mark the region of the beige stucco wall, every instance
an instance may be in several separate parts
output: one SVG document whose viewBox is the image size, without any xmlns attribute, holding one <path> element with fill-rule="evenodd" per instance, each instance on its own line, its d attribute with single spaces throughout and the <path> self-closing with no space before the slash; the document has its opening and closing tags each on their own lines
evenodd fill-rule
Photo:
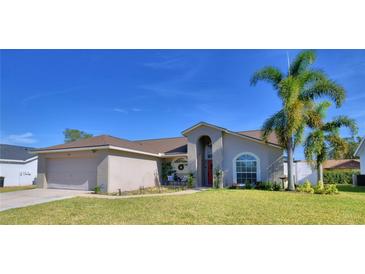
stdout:
<svg viewBox="0 0 365 274">
<path fill-rule="evenodd" d="M 132 153 L 116 151 L 110 151 L 108 157 L 108 173 L 109 171 L 108 179 L 109 181 L 107 191 L 110 192 L 117 192 L 119 188 L 123 191 L 135 190 L 141 187 L 151 187 L 158 186 L 161 180 L 160 176 L 161 172 L 161 159 L 156 157 Z"/>
<path fill-rule="evenodd" d="M 283 155 L 283 150 L 266 144 L 260 143 L 229 134 L 224 134 L 224 164 L 223 168 L 224 172 L 225 185 L 231 185 L 234 181 L 234 174 L 235 166 L 234 159 L 239 155 L 243 153 L 250 153 L 255 155 L 259 159 L 260 171 L 260 178 L 256 178 L 260 181 L 268 181 L 268 169 L 269 165 Z"/>
<path fill-rule="evenodd" d="M 239 154 L 247 152 L 256 155 L 259 160 L 260 170 L 259 169 L 260 176 L 259 180 L 268 180 L 268 168 L 270 164 L 283 155 L 283 150 L 263 143 L 257 142 L 230 134 L 221 131 L 221 130 L 209 127 L 203 125 L 193 130 L 187 134 L 188 142 L 188 164 L 190 172 L 195 172 L 197 180 L 197 186 L 201 185 L 200 179 L 202 170 L 201 165 L 198 164 L 201 158 L 201 152 L 198 143 L 199 139 L 203 136 L 209 136 L 212 142 L 213 171 L 217 168 L 224 170 L 224 185 L 227 186 L 234 184 L 234 160 Z"/>
</svg>

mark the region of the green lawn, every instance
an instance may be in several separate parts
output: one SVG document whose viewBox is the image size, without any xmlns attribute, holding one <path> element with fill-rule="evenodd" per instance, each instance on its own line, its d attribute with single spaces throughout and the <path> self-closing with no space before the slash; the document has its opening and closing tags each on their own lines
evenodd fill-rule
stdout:
<svg viewBox="0 0 365 274">
<path fill-rule="evenodd" d="M 31 186 L 22 186 L 8 187 L 4 187 L 0 188 L 0 193 L 16 191 L 23 190 L 33 189 L 37 187 L 38 186 L 33 185 L 29 185 Z"/>
<path fill-rule="evenodd" d="M 210 190 L 189 195 L 122 199 L 75 198 L 0 212 L 0 224 L 365 224 L 365 193 L 343 192 L 337 195 L 316 195 L 297 193 L 260 191 L 256 190 Z"/>
</svg>

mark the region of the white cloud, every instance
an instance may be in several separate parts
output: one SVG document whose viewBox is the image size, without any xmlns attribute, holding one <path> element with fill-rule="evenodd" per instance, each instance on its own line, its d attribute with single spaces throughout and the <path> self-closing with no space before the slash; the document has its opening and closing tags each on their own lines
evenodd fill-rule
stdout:
<svg viewBox="0 0 365 274">
<path fill-rule="evenodd" d="M 116 112 L 127 114 L 131 112 L 138 112 L 142 111 L 142 109 L 134 107 L 134 108 L 129 109 L 121 108 L 114 108 L 113 111 Z"/>
<path fill-rule="evenodd" d="M 126 113 L 127 115 L 128 111 L 127 110 L 119 108 L 114 108 L 113 111 L 122 113 Z"/>
<path fill-rule="evenodd" d="M 19 134 L 15 134 L 9 135 L 4 138 L 3 137 L 2 143 L 10 144 L 25 145 L 36 143 L 37 141 L 34 137 L 33 133 L 29 132 L 25 132 L 27 133 Z"/>
</svg>

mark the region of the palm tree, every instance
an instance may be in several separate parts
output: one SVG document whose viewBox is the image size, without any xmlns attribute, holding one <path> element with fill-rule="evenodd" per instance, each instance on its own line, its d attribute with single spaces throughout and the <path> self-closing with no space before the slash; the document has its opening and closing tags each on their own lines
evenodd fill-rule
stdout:
<svg viewBox="0 0 365 274">
<path fill-rule="evenodd" d="M 275 132 L 281 145 L 285 148 L 288 158 L 288 186 L 289 190 L 295 190 L 293 174 L 293 158 L 295 147 L 302 142 L 303 134 L 307 120 L 307 110 L 311 108 L 314 100 L 323 96 L 327 96 L 339 107 L 342 103 L 345 97 L 345 93 L 344 89 L 326 76 L 326 74 L 320 70 L 310 68 L 316 58 L 315 52 L 311 50 L 305 50 L 300 52 L 289 66 L 287 75 L 283 74 L 279 69 L 271 66 L 266 67 L 254 73 L 251 79 L 251 85 L 255 85 L 260 81 L 266 81 L 272 84 L 282 102 L 282 109 L 267 119 L 264 123 L 262 127 L 263 132 L 262 136 L 265 141 L 271 133 Z"/>
<path fill-rule="evenodd" d="M 315 162 L 317 173 L 317 178 L 323 183 L 323 163 L 328 158 L 330 151 L 334 158 L 338 158 L 348 151 L 348 145 L 346 139 L 341 138 L 339 132 L 340 128 L 345 127 L 350 129 L 352 136 L 356 135 L 358 129 L 354 120 L 344 116 L 339 116 L 328 122 L 324 122 L 325 115 L 326 111 L 331 104 L 325 101 L 316 106 L 312 111 L 312 116 L 317 118 L 309 120 L 308 125 L 312 131 L 308 135 L 304 143 L 304 151 L 307 161 Z"/>
</svg>

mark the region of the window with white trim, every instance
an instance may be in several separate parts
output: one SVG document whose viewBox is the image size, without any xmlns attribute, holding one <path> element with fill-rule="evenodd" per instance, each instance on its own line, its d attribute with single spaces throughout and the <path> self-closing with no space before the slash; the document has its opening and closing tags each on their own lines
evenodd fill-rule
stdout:
<svg viewBox="0 0 365 274">
<path fill-rule="evenodd" d="M 258 182 L 257 181 L 257 160 L 254 156 L 247 154 L 243 154 L 236 159 L 236 166 L 237 184 L 254 183 Z"/>
</svg>

